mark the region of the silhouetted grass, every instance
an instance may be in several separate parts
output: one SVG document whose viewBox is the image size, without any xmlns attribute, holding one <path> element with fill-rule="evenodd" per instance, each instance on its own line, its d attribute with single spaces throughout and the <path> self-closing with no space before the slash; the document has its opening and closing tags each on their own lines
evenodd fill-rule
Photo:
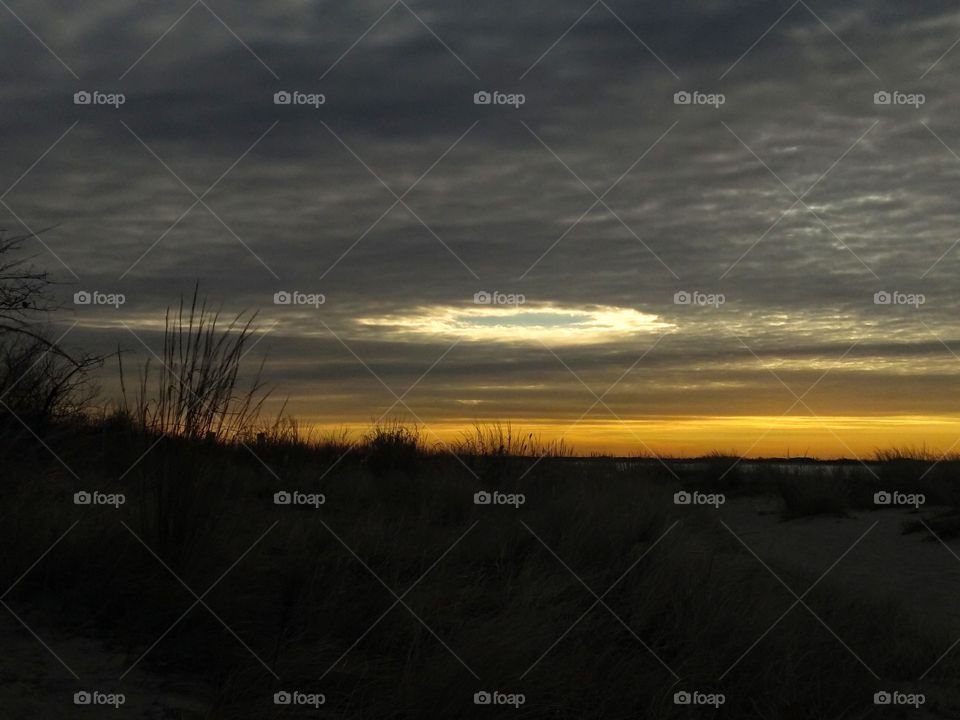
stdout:
<svg viewBox="0 0 960 720">
<path fill-rule="evenodd" d="M 249 433 L 258 420 L 266 395 L 259 370 L 244 388 L 240 388 L 240 368 L 253 332 L 254 315 L 245 318 L 240 314 L 224 325 L 218 311 L 210 310 L 196 289 L 188 305 L 182 299 L 175 313 L 168 309 L 165 318 L 161 355 L 147 358 L 140 371 L 137 393 L 132 404 L 128 403 L 124 382 L 124 410 L 140 428 L 155 434 L 195 439 L 220 439 L 231 440 Z"/>
</svg>

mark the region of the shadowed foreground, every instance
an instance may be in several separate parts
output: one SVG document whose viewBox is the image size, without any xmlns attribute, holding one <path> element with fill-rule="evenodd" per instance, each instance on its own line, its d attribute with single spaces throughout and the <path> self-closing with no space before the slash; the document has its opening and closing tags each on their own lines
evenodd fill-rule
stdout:
<svg viewBox="0 0 960 720">
<path fill-rule="evenodd" d="M 124 693 L 126 711 L 136 717 L 245 718 L 316 716 L 369 718 L 470 717 L 685 717 L 706 712 L 733 718 L 862 718 L 899 710 L 874 706 L 877 691 L 926 694 L 922 712 L 948 718 L 958 710 L 953 632 L 924 620 L 923 609 L 852 591 L 845 581 L 861 540 L 848 532 L 818 568 L 779 556 L 754 557 L 754 526 L 711 507 L 674 504 L 680 487 L 726 497 L 769 495 L 787 518 L 799 492 L 816 495 L 817 476 L 787 468 L 736 467 L 721 457 L 695 464 L 515 456 L 486 436 L 450 452 L 422 448 L 414 429 L 384 426 L 357 446 L 335 440 L 307 441 L 288 431 L 233 444 L 156 435 L 119 416 L 50 434 L 46 448 L 27 437 L 3 445 L 2 579 L 8 610 L 0 634 L 4 640 L 2 704 L 12 716 L 74 717 L 74 692 Z M 874 482 L 850 470 L 838 504 L 849 505 Z M 675 693 L 685 691 L 696 701 L 724 698 L 718 709 L 675 704 Z M 297 692 L 291 705 L 275 704 L 275 692 Z M 75 492 L 90 492 L 92 504 L 75 504 Z M 490 692 L 491 705 L 475 704 L 479 692 Z"/>
</svg>

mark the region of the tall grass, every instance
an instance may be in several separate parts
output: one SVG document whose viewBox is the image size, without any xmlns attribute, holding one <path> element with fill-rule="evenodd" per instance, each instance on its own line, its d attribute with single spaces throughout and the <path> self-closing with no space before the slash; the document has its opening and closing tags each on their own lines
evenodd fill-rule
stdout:
<svg viewBox="0 0 960 720">
<path fill-rule="evenodd" d="M 553 441 L 545 441 L 533 433 L 514 429 L 511 423 L 475 423 L 470 430 L 463 431 L 459 439 L 450 445 L 450 450 L 486 485 L 501 488 L 515 484 L 521 480 L 529 480 L 528 474 L 535 468 L 543 470 L 543 461 L 572 455 L 572 451 L 561 438 Z"/>
<path fill-rule="evenodd" d="M 182 298 L 176 311 L 166 310 L 162 352 L 159 357 L 148 358 L 140 371 L 137 393 L 132 405 L 128 403 L 121 359 L 121 376 L 124 410 L 140 428 L 155 434 L 195 439 L 219 439 L 232 440 L 250 433 L 257 423 L 263 404 L 267 397 L 262 380 L 262 363 L 245 387 L 240 387 L 241 363 L 254 332 L 255 314 L 246 317 L 241 313 L 224 325 L 219 311 L 208 308 L 206 299 L 200 300 L 196 288 L 188 305 Z"/>
<path fill-rule="evenodd" d="M 458 455 L 472 456 L 503 457 L 507 456 L 520 457 L 562 457 L 572 455 L 572 451 L 562 438 L 544 442 L 539 435 L 514 429 L 511 423 L 492 422 L 494 423 L 476 423 L 468 430 L 462 431 L 460 439 L 451 446 Z"/>
<path fill-rule="evenodd" d="M 174 564 L 191 561 L 191 550 L 206 533 L 208 507 L 218 502 L 214 494 L 231 485 L 223 464 L 211 450 L 218 442 L 227 445 L 248 441 L 261 424 L 260 414 L 268 393 L 261 378 L 263 363 L 244 381 L 241 366 L 252 341 L 255 316 L 241 313 L 224 322 L 219 310 L 211 309 L 195 288 L 191 298 L 165 313 L 162 351 L 148 357 L 139 369 L 134 399 L 128 398 L 122 355 L 120 362 L 122 406 L 114 420 L 131 430 L 124 475 L 138 484 L 137 529 Z"/>
</svg>

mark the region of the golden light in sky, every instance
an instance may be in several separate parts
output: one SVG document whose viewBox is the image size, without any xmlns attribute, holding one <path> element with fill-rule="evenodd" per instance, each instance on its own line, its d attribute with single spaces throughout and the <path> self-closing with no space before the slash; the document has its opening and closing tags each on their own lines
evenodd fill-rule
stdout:
<svg viewBox="0 0 960 720">
<path fill-rule="evenodd" d="M 664 332 L 675 328 L 672 324 L 662 321 L 655 315 L 628 308 L 608 306 L 580 307 L 544 303 L 507 306 L 453 306 L 421 307 L 408 312 L 376 317 L 360 317 L 357 321 L 360 326 L 380 329 L 383 333 L 424 338 L 446 337 L 469 341 L 503 343 L 543 343 L 549 345 L 582 345 L 609 342 Z"/>
</svg>

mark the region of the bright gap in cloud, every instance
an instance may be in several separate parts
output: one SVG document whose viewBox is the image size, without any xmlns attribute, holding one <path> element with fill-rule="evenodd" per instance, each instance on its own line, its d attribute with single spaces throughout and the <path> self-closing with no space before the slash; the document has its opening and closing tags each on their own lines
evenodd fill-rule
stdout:
<svg viewBox="0 0 960 720">
<path fill-rule="evenodd" d="M 515 306 L 443 306 L 414 308 L 410 313 L 358 318 L 357 323 L 366 328 L 378 328 L 387 335 L 430 338 L 442 336 L 474 341 L 519 343 L 540 341 L 549 344 L 595 344 L 624 339 L 633 336 L 671 330 L 673 325 L 663 321 L 656 315 L 616 306 L 562 306 L 551 304 L 526 304 Z"/>
</svg>

